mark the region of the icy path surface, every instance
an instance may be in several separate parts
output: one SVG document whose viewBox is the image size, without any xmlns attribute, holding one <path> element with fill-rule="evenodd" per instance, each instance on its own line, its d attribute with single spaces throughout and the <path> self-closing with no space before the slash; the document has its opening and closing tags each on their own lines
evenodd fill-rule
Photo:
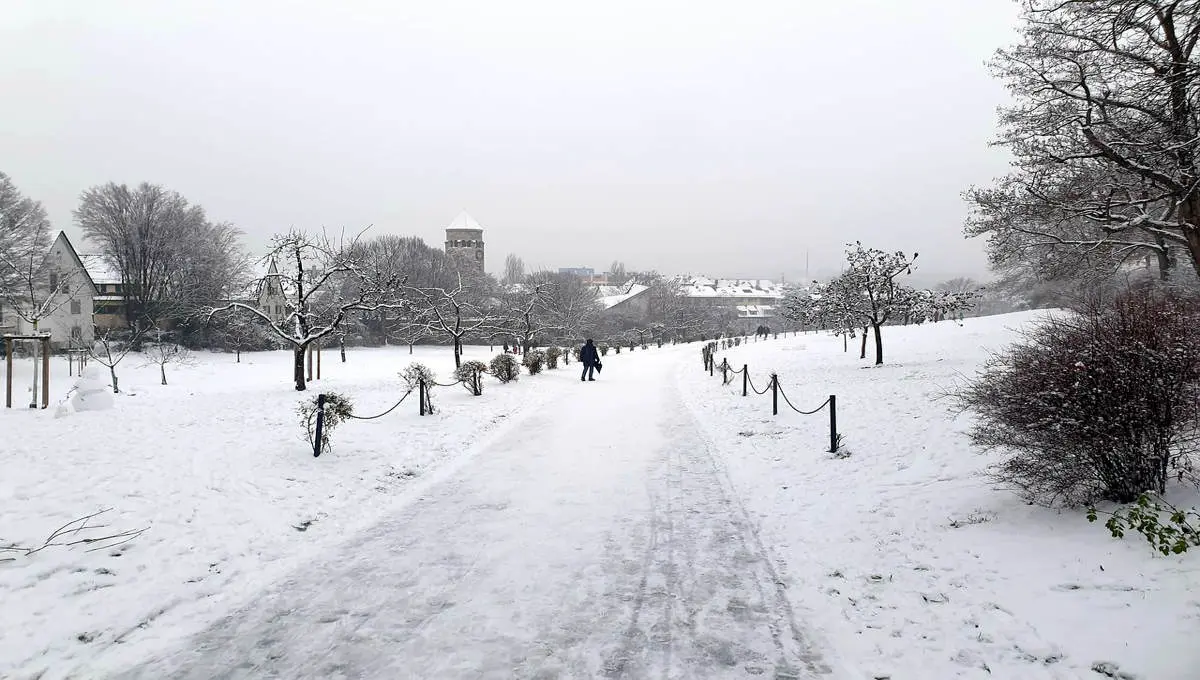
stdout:
<svg viewBox="0 0 1200 680">
<path fill-rule="evenodd" d="M 526 416 L 523 422 L 480 452 L 466 467 L 393 516 L 281 582 L 179 649 L 118 677 L 131 678 L 673 678 L 798 678 L 831 677 L 788 604 L 774 564 L 730 488 L 723 467 L 680 402 L 673 360 L 639 362 L 639 375 L 618 375 L 618 361 L 594 383 L 572 382 L 568 401 Z"/>
</svg>

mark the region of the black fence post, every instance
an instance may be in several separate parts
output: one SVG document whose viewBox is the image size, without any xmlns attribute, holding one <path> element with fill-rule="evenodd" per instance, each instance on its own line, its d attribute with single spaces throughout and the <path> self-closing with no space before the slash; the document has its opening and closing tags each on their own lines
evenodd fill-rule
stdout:
<svg viewBox="0 0 1200 680">
<path fill-rule="evenodd" d="M 425 382 L 423 378 L 420 378 L 418 387 L 419 391 L 419 415 L 423 416 L 426 415 L 425 392 Z"/>
<path fill-rule="evenodd" d="M 728 375 L 729 367 L 728 362 L 726 357 L 723 361 L 722 369 L 723 379 L 723 386 L 729 382 Z"/>
<path fill-rule="evenodd" d="M 836 395 L 830 395 L 829 399 L 830 415 L 830 439 L 831 447 L 829 453 L 836 453 L 838 449 L 837 418 L 836 415 Z"/>
<path fill-rule="evenodd" d="M 748 396 L 748 365 L 744 363 L 743 368 L 743 397 Z"/>
<path fill-rule="evenodd" d="M 778 374 L 772 373 L 771 382 L 773 405 L 773 415 L 778 416 L 778 393 L 779 389 L 778 382 Z"/>
<path fill-rule="evenodd" d="M 714 374 L 715 361 L 715 357 L 711 357 L 709 363 L 709 370 L 710 376 L 713 376 Z"/>
<path fill-rule="evenodd" d="M 324 409 L 326 398 L 325 393 L 319 393 L 317 399 L 317 405 L 314 444 L 314 457 L 318 457 L 321 453 L 323 431 Z"/>
</svg>

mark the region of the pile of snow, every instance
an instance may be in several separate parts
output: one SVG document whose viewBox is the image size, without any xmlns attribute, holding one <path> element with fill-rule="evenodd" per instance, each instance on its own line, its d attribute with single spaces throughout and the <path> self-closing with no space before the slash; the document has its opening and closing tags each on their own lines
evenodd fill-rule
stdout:
<svg viewBox="0 0 1200 680">
<path fill-rule="evenodd" d="M 80 377 L 76 380 L 69 397 L 59 408 L 55 415 L 61 416 L 71 412 L 102 411 L 113 408 L 114 400 L 109 376 L 96 366 L 88 366 L 83 371 Z"/>
<path fill-rule="evenodd" d="M 807 417 L 793 412 L 781 398 L 779 417 L 771 416 L 771 395 L 742 397 L 740 377 L 727 387 L 701 370 L 698 358 L 681 368 L 682 393 L 727 463 L 729 476 L 761 523 L 760 534 L 781 558 L 798 620 L 821 627 L 824 644 L 859 662 L 862 678 L 922 679 L 991 678 L 1030 680 L 1104 677 L 1092 668 L 1107 669 L 1108 676 L 1144 680 L 1195 680 L 1200 658 L 1194 639 L 1200 623 L 1200 554 L 1166 557 L 1152 553 L 1138 536 L 1115 541 L 1100 524 L 1089 524 L 1080 511 L 1059 511 L 1026 505 L 1010 491 L 995 488 L 982 473 L 995 458 L 974 452 L 965 435 L 971 417 L 953 413 L 941 395 L 975 372 L 992 351 L 1018 339 L 1017 330 L 1040 315 L 1024 313 L 910 327 L 887 327 L 883 332 L 887 364 L 877 367 L 859 358 L 855 342 L 844 352 L 842 339 L 818 333 L 742 346 L 717 354 L 738 368 L 746 363 L 759 390 L 776 371 L 786 396 L 801 410 L 813 409 L 836 393 L 838 429 L 846 438 L 842 453 L 829 454 L 828 410 Z M 1176 500 L 1185 506 L 1200 505 L 1195 493 L 1185 492 Z"/>
</svg>

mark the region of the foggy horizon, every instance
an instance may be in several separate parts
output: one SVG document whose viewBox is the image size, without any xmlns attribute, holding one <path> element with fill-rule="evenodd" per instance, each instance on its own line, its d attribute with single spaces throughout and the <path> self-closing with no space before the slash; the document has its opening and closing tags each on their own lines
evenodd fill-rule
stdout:
<svg viewBox="0 0 1200 680">
<path fill-rule="evenodd" d="M 982 241 L 963 239 L 961 191 L 1006 172 L 1004 152 L 988 148 L 1006 92 L 983 65 L 994 50 L 1012 41 L 1016 6 L 1004 1 L 969 7 L 930 2 L 874 0 L 858 4 L 757 2 L 735 8 L 679 2 L 572 7 L 553 2 L 479 3 L 193 3 L 54 4 L 7 1 L 0 39 L 6 97 L 21 104 L 1 110 L 0 168 L 87 252 L 71 214 L 82 190 L 107 182 L 160 184 L 203 206 L 211 219 L 236 224 L 251 255 L 261 255 L 271 235 L 291 227 L 416 236 L 440 248 L 448 223 L 464 209 L 484 226 L 488 272 L 501 273 L 507 253 L 520 255 L 529 268 L 590 267 L 599 272 L 621 259 L 628 269 L 796 281 L 821 277 L 838 271 L 846 242 L 921 254 L 915 275 L 932 281 L 960 276 L 988 279 Z"/>
</svg>

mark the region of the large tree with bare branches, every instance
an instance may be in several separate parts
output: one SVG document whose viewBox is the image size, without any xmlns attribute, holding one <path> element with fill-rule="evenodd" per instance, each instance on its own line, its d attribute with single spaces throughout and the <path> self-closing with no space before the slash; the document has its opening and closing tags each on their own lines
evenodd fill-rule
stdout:
<svg viewBox="0 0 1200 680">
<path fill-rule="evenodd" d="M 316 235 L 297 230 L 274 237 L 272 248 L 267 257 L 275 261 L 278 269 L 277 280 L 287 298 L 288 315 L 281 320 L 276 320 L 252 303 L 237 301 L 205 310 L 209 319 L 219 314 L 238 313 L 256 316 L 277 336 L 294 349 L 293 378 L 296 391 L 305 391 L 304 354 L 310 345 L 338 331 L 354 312 L 374 310 L 396 303 L 395 292 L 404 281 L 400 273 L 372 271 L 355 253 L 361 253 L 353 240 L 334 239 L 326 234 Z"/>
<path fill-rule="evenodd" d="M 1114 268 L 1133 258 L 1149 257 L 1165 279 L 1171 276 L 1177 261 L 1191 262 L 1191 277 L 1200 269 L 1200 168 L 1196 167 L 1200 136 L 1197 42 L 1200 38 L 1200 0 L 1021 0 L 1021 42 L 997 53 L 991 65 L 995 75 L 1006 83 L 1016 101 L 1002 111 L 1002 132 L 996 143 L 1014 154 L 1014 171 L 989 188 L 974 188 L 966 193 L 975 210 L 966 227 L 967 235 L 987 235 L 994 265 L 1031 261 L 1063 267 Z"/>
<path fill-rule="evenodd" d="M 231 288 L 242 281 L 246 270 L 246 261 L 240 247 L 240 232 L 229 223 L 212 223 L 201 206 L 189 203 L 182 195 L 158 185 L 144 183 L 132 188 L 123 184 L 109 183 L 87 189 L 82 195 L 74 216 L 88 240 L 95 244 L 120 275 L 125 299 L 125 311 L 129 325 L 144 330 L 163 317 L 181 318 L 196 308 L 230 296 Z"/>
</svg>

